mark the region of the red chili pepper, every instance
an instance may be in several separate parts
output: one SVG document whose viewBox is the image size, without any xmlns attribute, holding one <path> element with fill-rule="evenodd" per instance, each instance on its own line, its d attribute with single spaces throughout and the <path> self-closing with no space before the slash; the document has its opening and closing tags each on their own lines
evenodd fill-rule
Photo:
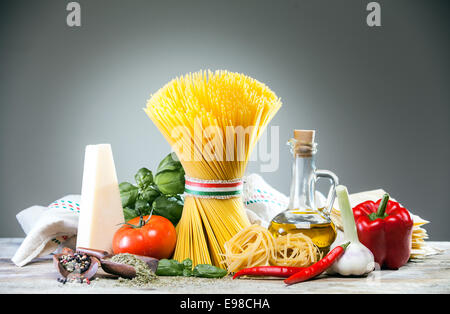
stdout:
<svg viewBox="0 0 450 314">
<path fill-rule="evenodd" d="M 323 258 L 314 264 L 304 269 L 284 280 L 285 283 L 289 285 L 305 281 L 319 275 L 330 267 L 345 251 L 350 242 L 343 245 L 338 246 L 331 251 Z"/>
<path fill-rule="evenodd" d="M 278 266 L 258 266 L 260 267 L 255 267 L 243 269 L 237 272 L 233 277 L 233 279 L 244 275 L 259 276 L 269 276 L 276 277 L 287 278 L 305 268 L 303 267 L 298 267 Z"/>
<path fill-rule="evenodd" d="M 368 201 L 362 203 L 353 208 L 353 212 L 360 242 L 372 251 L 376 263 L 383 267 L 391 269 L 397 269 L 402 266 L 408 261 L 411 251 L 411 246 L 413 222 L 408 211 L 397 202 L 389 200 L 389 195 L 385 193 L 384 197 L 376 202 Z"/>
</svg>

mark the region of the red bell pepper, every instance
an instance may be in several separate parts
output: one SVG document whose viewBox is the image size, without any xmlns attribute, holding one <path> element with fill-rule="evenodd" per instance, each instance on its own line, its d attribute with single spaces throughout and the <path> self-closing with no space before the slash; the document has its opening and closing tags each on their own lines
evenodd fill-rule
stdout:
<svg viewBox="0 0 450 314">
<path fill-rule="evenodd" d="M 353 208 L 353 212 L 360 242 L 370 249 L 374 256 L 375 260 L 381 267 L 391 269 L 397 269 L 404 265 L 408 260 L 410 256 L 412 235 L 413 221 L 408 211 L 397 202 L 389 200 L 389 195 L 385 193 L 384 197 L 376 202 L 368 201 L 362 203 Z"/>
</svg>

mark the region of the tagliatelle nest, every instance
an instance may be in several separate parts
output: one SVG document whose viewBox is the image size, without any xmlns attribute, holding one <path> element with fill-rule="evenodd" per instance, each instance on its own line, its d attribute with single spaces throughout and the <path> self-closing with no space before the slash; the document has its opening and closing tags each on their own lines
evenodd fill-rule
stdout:
<svg viewBox="0 0 450 314">
<path fill-rule="evenodd" d="M 273 256 L 275 246 L 275 242 L 273 237 L 268 230 L 258 225 L 251 225 L 245 228 L 240 231 L 228 241 L 224 244 L 225 254 L 225 263 L 227 266 L 228 272 L 235 272 L 241 269 L 259 266 L 269 265 L 269 261 Z"/>
<path fill-rule="evenodd" d="M 229 272 L 236 272 L 242 269 L 259 266 L 269 266 L 267 265 L 282 266 L 306 267 L 316 262 L 321 258 L 321 254 L 318 248 L 309 237 L 301 233 L 284 235 L 274 238 L 267 229 L 257 225 L 252 225 L 243 229 L 228 241 L 224 244 L 225 252 L 225 263 Z"/>
<path fill-rule="evenodd" d="M 289 234 L 275 238 L 275 253 L 270 260 L 270 264 L 280 266 L 307 267 L 315 263 L 321 258 L 321 254 L 318 248 L 307 235 L 299 233 L 294 234 Z"/>
</svg>

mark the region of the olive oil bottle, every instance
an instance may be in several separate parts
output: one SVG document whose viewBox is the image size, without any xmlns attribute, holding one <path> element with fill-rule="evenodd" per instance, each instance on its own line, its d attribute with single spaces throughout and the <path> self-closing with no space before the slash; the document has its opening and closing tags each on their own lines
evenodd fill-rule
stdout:
<svg viewBox="0 0 450 314">
<path fill-rule="evenodd" d="M 334 225 L 330 218 L 330 214 L 335 198 L 335 188 L 338 183 L 338 179 L 336 175 L 329 171 L 325 170 L 317 170 L 315 164 L 315 157 L 317 150 L 317 145 L 314 141 L 315 134 L 315 130 L 295 130 L 293 139 L 289 140 L 289 144 L 294 158 L 290 197 L 288 208 L 273 218 L 268 229 L 274 236 L 283 235 L 289 233 L 302 233 L 310 237 L 324 255 L 329 251 L 330 246 L 334 241 L 336 237 L 336 230 Z M 327 204 L 326 208 L 316 208 L 315 182 L 320 178 L 330 179 L 331 185 L 328 195 Z"/>
</svg>

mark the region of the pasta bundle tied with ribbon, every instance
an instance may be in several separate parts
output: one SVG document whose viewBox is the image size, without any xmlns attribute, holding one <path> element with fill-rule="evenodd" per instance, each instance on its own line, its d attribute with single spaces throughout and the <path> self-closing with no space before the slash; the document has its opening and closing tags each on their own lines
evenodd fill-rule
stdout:
<svg viewBox="0 0 450 314">
<path fill-rule="evenodd" d="M 146 105 L 145 111 L 172 147 L 180 160 L 186 172 L 185 192 L 185 201 L 182 217 L 177 226 L 177 242 L 174 258 L 180 261 L 190 257 L 194 265 L 204 263 L 224 267 L 224 243 L 249 224 L 241 199 L 242 191 L 242 178 L 252 150 L 269 122 L 281 106 L 281 100 L 263 83 L 242 74 L 225 71 L 200 71 L 174 79 L 150 97 Z"/>
</svg>

